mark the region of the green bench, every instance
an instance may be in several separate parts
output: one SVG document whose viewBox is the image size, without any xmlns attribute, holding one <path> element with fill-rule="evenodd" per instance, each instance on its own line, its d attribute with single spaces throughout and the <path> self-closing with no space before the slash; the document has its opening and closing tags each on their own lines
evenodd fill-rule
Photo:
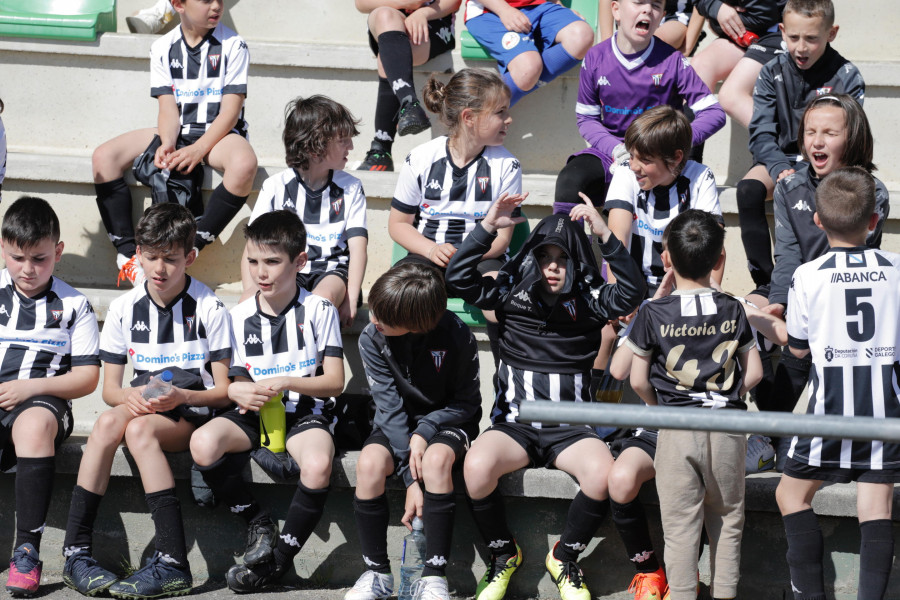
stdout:
<svg viewBox="0 0 900 600">
<path fill-rule="evenodd" d="M 459 298 L 448 298 L 448 309 L 455 314 L 470 327 L 480 327 L 485 325 L 486 321 L 481 310 Z M 527 220 L 515 227 L 509 248 L 510 256 L 514 255 L 521 247 L 530 233 L 530 226 Z M 394 242 L 392 250 L 391 265 L 393 265 L 409 253 L 398 244 Z M 521 215 L 525 216 L 524 210 Z"/>
<path fill-rule="evenodd" d="M 94 41 L 98 33 L 116 31 L 116 0 L 0 0 L 0 36 L 22 37 L 71 41 Z"/>
<path fill-rule="evenodd" d="M 591 27 L 596 31 L 598 26 L 599 12 L 599 5 L 597 0 L 562 0 L 563 5 L 570 8 L 580 14 Z M 483 46 L 473 38 L 467 30 L 463 30 L 460 34 L 461 52 L 462 58 L 468 60 L 494 60 Z"/>
</svg>

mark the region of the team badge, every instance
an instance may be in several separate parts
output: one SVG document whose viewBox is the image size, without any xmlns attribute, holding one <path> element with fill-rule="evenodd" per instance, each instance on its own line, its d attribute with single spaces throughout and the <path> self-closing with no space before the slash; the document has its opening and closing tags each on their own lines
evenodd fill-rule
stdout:
<svg viewBox="0 0 900 600">
<path fill-rule="evenodd" d="M 816 95 L 818 96 L 822 96 L 830 94 L 832 91 L 833 87 L 827 86 L 825 87 L 821 87 L 816 89 Z"/>
<path fill-rule="evenodd" d="M 302 335 L 303 332 L 304 334 L 304 324 L 302 323 L 298 323 L 297 326 Z"/>
<path fill-rule="evenodd" d="M 188 327 L 188 330 L 192 330 L 193 328 L 195 317 L 193 316 L 185 316 L 185 321 Z"/>
<path fill-rule="evenodd" d="M 847 262 L 848 266 L 851 265 L 865 265 L 866 263 L 865 256 L 862 254 L 847 254 Z"/>
<path fill-rule="evenodd" d="M 662 80 L 663 73 L 657 73 L 651 75 L 653 83 L 657 86 L 661 85 L 661 78 Z"/>
<path fill-rule="evenodd" d="M 342 203 L 343 201 L 343 196 L 332 201 L 332 208 L 334 213 L 337 214 L 341 212 Z"/>
<path fill-rule="evenodd" d="M 563 306 L 569 314 L 572 319 L 575 320 L 577 319 L 577 310 L 576 303 L 574 299 L 570 299 L 563 302 Z"/>
<path fill-rule="evenodd" d="M 503 35 L 501 40 L 501 44 L 504 50 L 509 50 L 513 48 L 519 44 L 520 40 L 520 35 L 515 32 L 508 32 Z"/>
<path fill-rule="evenodd" d="M 54 320 L 57 321 L 61 320 L 63 315 L 63 311 L 61 310 L 51 310 L 51 313 Z"/>
<path fill-rule="evenodd" d="M 444 350 L 431 350 L 430 353 L 436 369 L 436 371 L 440 372 L 444 358 L 447 352 Z"/>
<path fill-rule="evenodd" d="M 220 58 L 220 54 L 210 54 L 208 57 L 211 69 L 215 70 L 217 68 Z"/>
<path fill-rule="evenodd" d="M 480 189 L 482 193 L 484 193 L 490 180 L 490 176 L 483 176 L 481 177 L 477 177 L 477 182 Z"/>
</svg>

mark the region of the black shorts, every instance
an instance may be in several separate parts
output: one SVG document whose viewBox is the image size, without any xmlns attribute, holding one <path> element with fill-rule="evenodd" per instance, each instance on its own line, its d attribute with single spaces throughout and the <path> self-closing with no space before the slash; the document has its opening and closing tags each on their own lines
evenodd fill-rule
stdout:
<svg viewBox="0 0 900 600">
<path fill-rule="evenodd" d="M 759 39 L 748 47 L 745 52 L 744 57 L 749 58 L 763 65 L 767 64 L 771 60 L 778 54 L 786 52 L 783 43 L 783 39 L 780 31 L 763 34 Z"/>
<path fill-rule="evenodd" d="M 439 55 L 455 49 L 454 19 L 454 15 L 452 14 L 441 18 L 428 21 L 430 46 L 429 60 Z M 378 57 L 379 51 L 377 41 L 369 30 L 368 35 L 369 45 L 373 53 Z"/>
<path fill-rule="evenodd" d="M 448 446 L 454 451 L 454 468 L 458 468 L 463 463 L 462 459 L 469 448 L 470 442 L 468 436 L 463 430 L 453 427 L 447 427 L 439 430 L 428 443 L 428 447 L 437 444 L 443 444 Z M 378 444 L 385 448 L 391 455 L 394 461 L 395 474 L 399 466 L 399 462 L 392 449 L 388 438 L 380 429 L 375 428 L 363 444 L 363 448 L 371 444 Z"/>
<path fill-rule="evenodd" d="M 312 292 L 318 284 L 323 279 L 327 276 L 333 275 L 340 278 L 346 287 L 348 280 L 348 268 L 342 265 L 330 271 L 321 271 L 306 273 L 297 273 L 297 284 L 308 291 Z"/>
<path fill-rule="evenodd" d="M 286 418 L 287 433 L 285 437 L 286 442 L 295 435 L 312 428 L 325 430 L 333 436 L 336 419 L 325 415 L 306 414 L 301 416 L 296 413 L 287 413 Z M 247 436 L 250 441 L 252 450 L 259 449 L 261 436 L 260 432 L 259 413 L 252 411 L 241 414 L 238 408 L 235 408 L 215 417 L 224 418 L 236 424 Z"/>
<path fill-rule="evenodd" d="M 866 483 L 900 483 L 900 469 L 883 469 L 879 470 L 831 467 L 813 467 L 788 456 L 783 470 L 784 474 L 796 479 L 824 481 L 839 483 L 861 482 Z"/>
<path fill-rule="evenodd" d="M 655 459 L 658 435 L 658 430 L 652 429 L 637 428 L 629 430 L 630 434 L 616 439 L 609 444 L 610 450 L 614 458 L 618 458 L 618 456 L 628 448 L 634 447 L 643 450 L 651 459 Z"/>
<path fill-rule="evenodd" d="M 70 436 L 74 426 L 74 422 L 69 401 L 52 396 L 44 395 L 30 398 L 22 402 L 10 411 L 0 409 L 0 472 L 7 472 L 17 464 L 17 458 L 11 435 L 13 425 L 15 421 L 22 412 L 33 407 L 43 407 L 50 411 L 55 417 L 57 424 L 57 431 L 54 441 L 54 446 L 57 450 L 64 440 Z"/>
<path fill-rule="evenodd" d="M 531 462 L 530 466 L 535 467 L 555 468 L 554 463 L 558 456 L 568 447 L 584 439 L 601 439 L 591 427 L 585 425 L 565 426 L 558 426 L 537 428 L 528 424 L 511 422 L 499 422 L 489 426 L 488 431 L 496 431 L 506 434 L 518 443 L 527 453 Z"/>
</svg>

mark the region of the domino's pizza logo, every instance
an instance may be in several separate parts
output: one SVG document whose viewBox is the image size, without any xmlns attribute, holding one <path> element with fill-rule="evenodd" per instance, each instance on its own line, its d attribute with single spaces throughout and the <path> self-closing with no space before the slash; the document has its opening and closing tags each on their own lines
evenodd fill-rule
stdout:
<svg viewBox="0 0 900 600">
<path fill-rule="evenodd" d="M 440 372 L 443 362 L 447 352 L 444 350 L 431 350 L 430 352 L 436 371 Z"/>
</svg>

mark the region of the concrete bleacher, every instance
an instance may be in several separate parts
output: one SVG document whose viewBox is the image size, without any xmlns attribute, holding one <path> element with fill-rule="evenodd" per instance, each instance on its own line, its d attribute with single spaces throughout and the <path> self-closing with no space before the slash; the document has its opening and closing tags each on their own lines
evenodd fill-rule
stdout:
<svg viewBox="0 0 900 600">
<path fill-rule="evenodd" d="M 10 150 L 3 206 L 23 193 L 48 198 L 61 217 L 66 250 L 57 272 L 66 281 L 86 291 L 102 319 L 115 292 L 115 256 L 97 215 L 89 155 L 98 144 L 124 131 L 155 125 L 157 104 L 149 95 L 148 49 L 156 37 L 128 35 L 123 18 L 152 0 L 119 0 L 117 33 L 102 34 L 95 43 L 79 43 L 0 38 L 0 89 Z M 255 188 L 268 176 L 284 168 L 281 135 L 284 105 L 296 95 L 326 94 L 346 104 L 363 123 L 350 161 L 362 159 L 372 137 L 376 86 L 375 63 L 365 39 L 365 18 L 348 2 L 314 2 L 310 0 L 231 0 L 225 22 L 246 37 L 252 54 L 247 112 L 251 141 L 261 164 Z M 859 66 L 867 82 L 866 108 L 875 133 L 877 174 L 900 197 L 900 64 L 900 16 L 895 0 L 836 0 L 837 22 L 842 28 L 834 46 Z M 526 190 L 530 192 L 528 214 L 533 223 L 550 212 L 556 175 L 570 153 L 584 146 L 573 119 L 578 73 L 573 71 L 517 104 L 507 146 L 523 163 Z M 520 596 L 552 595 L 555 591 L 541 574 L 546 542 L 561 532 L 566 500 L 574 494 L 574 483 L 559 473 L 537 470 L 515 475 L 505 485 L 516 500 L 510 504 L 511 522 L 520 531 L 536 518 L 548 526 L 525 532 L 526 566 L 513 591 Z M 745 597 L 778 597 L 786 582 L 783 533 L 772 499 L 774 478 L 748 478 L 748 515 L 745 549 Z M 360 560 L 350 508 L 353 454 L 339 462 L 334 498 L 315 536 L 322 546 L 306 549 L 298 562 L 298 574 L 338 586 L 352 583 Z M 749 290 L 732 187 L 750 166 L 746 132 L 730 123 L 706 145 L 705 157 L 721 186 L 728 236 L 725 288 L 738 292 Z M 122 453 L 111 490 L 128 500 L 121 515 L 106 503 L 101 534 L 111 550 L 137 562 L 150 538 L 140 487 Z M 853 598 L 855 534 L 848 488 L 827 489 L 818 508 L 826 512 L 823 527 L 838 539 L 829 572 L 840 598 Z M 243 245 L 240 230 L 256 197 L 252 195 L 248 205 L 217 242 L 204 252 L 189 272 L 216 288 L 228 304 L 233 303 L 239 290 L 238 262 Z M 385 229 L 396 173 L 355 173 L 363 180 L 369 203 L 369 262 L 364 289 L 387 268 L 391 245 Z M 601 597 L 614 599 L 632 576 L 614 532 L 608 524 L 589 551 L 584 567 L 592 590 Z M 197 575 L 220 574 L 241 542 L 236 522 L 233 529 L 206 527 L 197 535 L 192 560 Z M 59 546 L 79 451 L 76 443 L 69 444 L 48 525 L 46 570 L 57 573 L 62 566 L 53 550 Z M 461 592 L 472 592 L 475 582 L 470 566 L 481 543 L 465 509 L 460 510 L 451 576 Z M 355 349 L 357 333 L 364 323 L 365 312 L 345 336 L 349 392 L 363 391 L 366 385 Z M 490 62 L 462 60 L 458 51 L 415 69 L 418 88 L 431 72 L 446 74 L 468 66 L 491 68 Z M 12 478 L 0 476 L 0 547 L 12 546 Z M 75 404 L 76 433 L 86 434 L 103 406 L 98 393 Z M 443 132 L 437 123 L 431 132 L 398 139 L 394 154 L 397 165 L 411 148 Z M 885 228 L 883 247 L 900 252 L 900 211 L 897 207 Z M 263 485 L 272 506 L 285 507 L 292 492 L 288 486 Z M 188 508 L 187 520 L 208 525 L 226 517 Z M 135 217 L 150 200 L 146 189 L 133 184 Z M 479 332 L 481 364 L 491 364 L 485 337 Z M 391 527 L 391 550 L 399 549 L 400 527 Z M 204 187 L 211 190 L 221 179 L 208 171 Z M 483 377 L 482 390 L 486 405 L 490 397 L 489 377 Z M 403 498 L 395 491 L 392 505 L 397 515 Z M 779 595 L 764 593 L 771 581 L 779 586 Z"/>
</svg>

